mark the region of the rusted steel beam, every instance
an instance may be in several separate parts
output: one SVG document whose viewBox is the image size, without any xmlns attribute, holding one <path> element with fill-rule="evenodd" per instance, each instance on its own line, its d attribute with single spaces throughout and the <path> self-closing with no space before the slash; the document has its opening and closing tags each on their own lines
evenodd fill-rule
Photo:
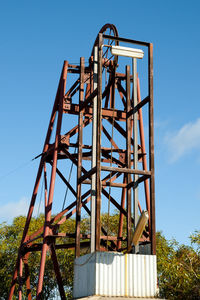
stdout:
<svg viewBox="0 0 200 300">
<path fill-rule="evenodd" d="M 47 175 L 46 162 L 44 162 L 44 181 L 45 195 L 45 213 L 46 215 L 46 210 L 48 198 L 48 192 L 47 188 L 48 190 L 47 183 Z M 46 216 L 45 217 L 46 219 Z"/>
<path fill-rule="evenodd" d="M 98 90 L 96 88 L 83 102 L 79 103 L 79 112 L 84 109 L 90 104 L 91 104 L 93 99 L 97 94 Z"/>
<path fill-rule="evenodd" d="M 78 183 L 80 183 L 84 181 L 86 179 L 90 177 L 92 176 L 90 175 L 93 175 L 96 171 L 96 167 L 93 168 L 89 171 L 84 174 L 85 175 L 80 176 L 79 180 L 78 178 Z"/>
<path fill-rule="evenodd" d="M 63 150 L 71 161 L 77 166 L 78 164 L 77 159 L 75 159 L 71 153 L 66 149 L 63 149 Z M 81 170 L 83 173 L 87 173 L 86 169 L 82 166 L 81 165 Z"/>
<path fill-rule="evenodd" d="M 149 60 L 148 61 L 148 73 L 149 71 L 148 78 L 149 99 L 149 149 L 150 153 L 149 164 L 149 168 L 151 172 L 150 185 L 150 195 L 151 199 L 150 203 L 151 221 L 150 225 L 151 245 L 151 250 L 152 254 L 156 255 L 156 238 L 155 217 L 155 190 L 154 159 L 154 133 L 153 112 L 153 44 L 149 44 L 148 53 Z"/>
<path fill-rule="evenodd" d="M 115 152 L 122 153 L 126 150 L 120 149 L 112 149 L 111 151 L 111 148 L 101 147 L 102 155 L 108 159 L 101 159 L 101 161 L 108 162 L 110 162 L 109 157 L 111 160 L 111 155 L 108 153 Z M 62 150 L 59 146 L 58 159 L 59 160 L 69 159 L 69 157 L 65 152 L 64 148 L 68 149 L 69 148 L 68 144 L 65 145 L 63 144 Z M 82 155 L 82 160 L 91 160 L 92 155 L 92 151 L 87 151 L 89 152 L 84 151 Z M 119 161 L 117 158 L 113 157 L 113 163 L 115 163 L 120 166 L 124 167 L 124 163 L 123 163 L 120 158 Z M 143 153 L 140 148 L 138 151 L 138 161 L 141 162 L 142 162 L 142 157 L 147 154 L 145 153 Z M 51 151 L 46 158 L 46 161 L 51 164 L 52 162 L 53 151 Z M 78 159 L 78 155 L 77 153 L 73 153 L 71 154 L 70 154 L 73 159 L 77 160 Z M 133 164 L 134 160 L 135 159 L 131 159 L 131 163 Z M 134 154 L 134 151 L 131 151 L 131 154 Z"/>
<path fill-rule="evenodd" d="M 58 285 L 60 295 L 61 299 L 61 300 L 65 300 L 67 299 L 65 295 L 65 291 L 64 289 L 61 275 L 59 265 L 57 258 L 57 257 L 54 244 L 51 244 L 50 246 L 51 256 L 53 263 L 55 273 Z"/>
<path fill-rule="evenodd" d="M 78 131 L 78 125 L 77 125 L 70 130 L 64 135 L 62 135 L 61 134 L 59 143 L 64 145 L 67 144 L 68 146 L 68 142 L 67 142 L 69 138 L 75 135 Z M 38 157 L 43 155 L 43 160 L 48 154 L 49 153 L 53 153 L 54 145 L 55 144 L 48 144 L 48 149 L 47 151 L 43 151 L 39 156 L 38 154 Z M 92 122 L 91 116 L 89 119 L 87 119 L 85 118 L 83 122 L 83 127 L 85 127 Z"/>
<path fill-rule="evenodd" d="M 126 96 L 126 91 L 119 81 L 118 79 L 117 81 L 117 86 L 118 90 L 122 96 L 123 95 L 125 98 Z M 126 105 L 125 102 L 125 100 L 123 101 L 124 105 Z"/>
<path fill-rule="evenodd" d="M 138 114 L 136 110 L 133 115 L 133 133 L 134 143 L 133 147 L 134 155 L 134 169 L 138 169 Z M 132 103 L 134 109 L 137 105 L 138 103 L 137 90 L 137 60 L 138 59 L 134 58 L 132 60 L 133 80 L 132 99 Z M 136 183 L 133 187 L 133 201 L 134 205 L 133 209 L 134 223 L 134 230 L 136 229 L 138 222 L 139 218 L 138 209 L 138 202 L 139 204 L 138 195 L 138 186 Z M 133 177 L 135 184 L 139 178 L 138 174 L 134 174 Z M 135 253 L 139 253 L 139 245 L 135 245 Z"/>
<path fill-rule="evenodd" d="M 102 48 L 103 42 L 102 35 L 103 34 L 99 33 L 98 40 L 98 84 L 97 86 L 98 90 L 97 101 L 97 134 L 96 165 L 97 169 L 96 176 L 96 223 L 95 240 L 96 238 L 95 245 L 95 250 L 98 251 L 100 250 L 100 232 L 101 224 L 100 220 L 101 208 L 101 130 L 102 108 L 102 58 Z"/>
<path fill-rule="evenodd" d="M 91 210 L 87 207 L 91 199 L 91 191 L 97 193 L 96 206 L 94 210 L 95 214 L 96 230 L 94 226 L 95 240 L 94 251 L 122 251 L 122 241 L 129 243 L 131 231 L 134 221 L 131 215 L 131 189 L 135 189 L 143 181 L 145 188 L 146 206 L 149 213 L 149 225 L 139 242 L 151 242 L 152 254 L 155 254 L 155 206 L 153 123 L 153 51 L 152 44 L 100 34 L 95 45 L 98 49 L 98 72 L 95 77 L 93 68 L 94 64 L 93 53 L 88 67 L 83 66 L 82 61 L 80 65 L 68 65 L 68 73 L 77 74 L 76 79 L 72 85 L 65 92 L 64 67 L 62 72 L 42 153 L 40 163 L 18 256 L 8 299 L 11 300 L 14 293 L 15 285 L 19 277 L 19 299 L 22 299 L 22 267 L 24 263 L 26 288 L 28 300 L 31 300 L 31 287 L 27 256 L 33 251 L 42 251 L 37 292 L 37 300 L 41 298 L 46 255 L 47 250 L 52 247 L 54 252 L 52 258 L 62 300 L 65 299 L 65 295 L 55 249 L 75 249 L 76 257 L 80 255 L 80 248 L 90 246 L 91 234 L 80 234 L 80 220 L 82 207 L 91 217 Z M 108 37 L 117 43 L 120 41 L 139 44 L 148 47 L 149 54 L 148 67 L 148 83 L 149 87 L 148 96 L 141 101 L 139 79 L 137 83 L 137 102 L 131 109 L 131 98 L 127 92 L 135 77 L 130 75 L 127 81 L 127 74 L 116 73 L 115 68 L 117 64 L 116 57 L 107 59 L 102 53 L 103 37 Z M 72 193 L 77 199 L 60 212 L 55 217 L 51 217 L 55 179 L 57 174 L 68 187 Z M 92 145 L 83 145 L 82 138 L 83 129 L 93 121 L 94 97 L 98 97 L 97 130 L 96 129 L 97 143 L 95 141 L 95 150 L 97 154 L 95 168 L 82 167 L 83 160 L 91 160 Z M 101 195 L 106 197 L 119 211 L 119 221 L 118 232 L 116 236 L 111 236 L 102 226 L 100 222 L 101 208 Z M 45 197 L 44 201 L 45 207 L 45 224 L 29 237 L 28 231 L 43 170 L 44 174 Z M 69 183 L 57 167 L 57 159 L 69 159 L 77 168 L 77 192 L 74 186 Z M 58 128 L 61 127 L 62 117 L 64 113 L 78 116 L 79 124 L 61 136 Z M 146 104 L 149 109 L 149 153 L 145 152 L 142 109 Z M 76 233 L 59 232 L 60 225 L 76 213 Z M 131 150 L 135 140 L 131 135 L 133 127 L 132 117 L 138 113 L 139 130 L 141 145 L 136 141 L 137 146 L 135 150 Z M 115 132 L 124 140 L 118 145 L 109 132 L 109 128 L 101 125 L 102 118 L 106 120 L 114 127 Z M 94 188 L 81 195 L 81 184 L 91 184 L 91 176 L 95 177 L 97 183 Z M 56 115 L 58 115 L 55 143 L 50 144 L 50 139 Z M 111 191 L 116 188 L 121 189 L 121 197 L 114 198 L 105 189 L 109 186 Z M 48 195 L 46 162 L 51 164 L 51 171 L 49 195 Z M 109 147 L 101 146 L 101 133 L 102 131 L 113 146 Z M 102 84 L 102 69 L 107 69 L 109 76 L 108 83 Z M 137 151 L 138 159 L 142 164 L 142 171 L 136 167 L 132 168 L 135 162 L 135 155 Z M 123 232 L 124 216 L 128 219 L 128 227 L 127 234 Z M 59 238 L 66 238 L 70 243 L 54 245 Z M 119 109 L 115 106 L 115 88 L 119 93 Z M 78 133 L 78 143 L 71 143 L 71 137 Z M 72 99 L 79 92 L 79 104 L 73 103 Z M 93 85 L 94 77 L 98 78 L 98 87 Z M 71 148 L 78 149 L 78 153 L 70 154 Z M 118 148 L 126 142 L 126 149 Z M 149 167 L 147 167 L 147 154 L 149 154 Z M 137 180 L 132 181 L 132 175 L 136 175 Z M 141 213 L 142 208 L 138 200 L 138 207 Z M 43 243 L 36 243 L 43 237 Z M 84 96 L 84 84 L 86 84 L 86 90 Z M 126 198 L 129 203 L 126 210 Z M 101 178 L 103 173 L 107 173 L 105 177 Z M 103 109 L 102 107 L 103 99 L 105 100 Z M 121 180 L 115 180 L 121 176 Z M 111 166 L 104 165 L 111 163 Z M 121 122 L 126 122 L 123 126 Z"/>
<path fill-rule="evenodd" d="M 144 134 L 143 119 L 142 111 L 141 107 L 138 111 L 139 119 L 139 125 L 140 131 L 139 129 L 140 134 L 140 138 L 142 151 L 144 153 L 146 152 L 145 147 L 145 138 Z M 149 224 L 151 219 L 150 210 L 150 198 L 149 183 L 147 178 L 145 179 L 144 177 L 144 187 L 145 191 L 146 205 L 149 217 L 148 223 L 149 221 Z M 138 104 L 142 103 L 141 102 L 140 85 L 139 78 L 137 75 L 137 79 L 138 99 Z M 147 171 L 148 170 L 147 163 L 147 159 L 145 154 L 142 158 L 143 170 Z M 143 178 L 139 179 L 142 180 L 142 179 Z"/>
<path fill-rule="evenodd" d="M 125 183 L 121 183 L 109 182 L 105 182 L 107 183 L 102 183 L 102 186 L 108 186 L 122 188 L 124 188 L 128 185 Z"/>
<path fill-rule="evenodd" d="M 111 173 L 107 175 L 102 179 L 102 183 L 103 183 L 109 180 L 109 181 L 113 182 L 115 180 L 120 176 L 121 176 L 121 173 L 115 172 L 111 172 Z"/>
<path fill-rule="evenodd" d="M 64 136 L 67 137 L 69 136 L 70 137 L 74 136 L 78 131 L 78 125 L 77 125 L 74 127 L 65 134 Z M 85 119 L 83 122 L 83 126 L 85 127 L 93 121 L 90 119 Z"/>
<path fill-rule="evenodd" d="M 119 148 L 118 147 L 116 144 L 117 148 L 113 148 L 112 151 L 113 152 L 121 153 L 125 153 L 126 151 L 125 149 Z M 110 152 L 111 152 L 111 148 L 107 147 L 101 147 L 101 150 L 105 152 L 105 151 Z M 78 144 L 76 143 L 72 143 L 68 144 L 68 147 L 77 148 Z M 92 146 L 84 144 L 83 143 L 83 147 L 81 148 L 86 149 L 91 149 Z M 146 155 L 146 153 L 143 153 L 141 149 L 139 150 L 139 154 L 144 155 Z M 131 155 L 132 154 L 135 152 L 131 151 Z"/>
<path fill-rule="evenodd" d="M 115 78 L 116 72 L 116 68 L 114 68 L 112 72 L 112 81 L 113 81 L 111 86 L 110 89 L 110 108 L 113 110 L 115 107 L 115 84 L 116 80 Z"/>
<path fill-rule="evenodd" d="M 127 170 L 131 170 L 131 142 L 130 144 L 131 138 L 131 116 L 127 116 L 131 108 L 130 91 L 130 66 L 126 66 L 126 116 L 127 114 L 126 121 L 126 166 Z M 128 186 L 126 190 L 127 206 L 127 248 L 130 247 L 131 243 L 132 230 L 131 217 L 131 189 L 129 186 L 132 180 L 131 177 L 131 173 L 127 173 L 127 184 Z"/>
<path fill-rule="evenodd" d="M 102 98 L 103 100 L 105 96 L 106 97 L 105 102 L 104 108 L 108 108 L 108 104 L 110 95 L 110 89 L 113 83 L 113 79 L 114 81 L 112 74 L 109 75 L 109 80 L 107 85 L 103 93 L 102 94 Z"/>
<path fill-rule="evenodd" d="M 42 172 L 43 168 L 43 158 L 41 158 L 40 163 L 38 170 L 31 200 L 28 213 L 27 216 L 25 225 L 21 242 L 21 246 L 26 239 L 27 235 L 27 234 L 32 216 L 34 206 L 40 182 Z M 62 78 L 62 72 L 61 75 L 56 95 L 54 105 L 52 111 L 48 128 L 47 133 L 44 144 L 42 153 L 44 153 L 48 150 L 48 146 L 52 132 L 57 110 L 58 108 L 58 103 L 59 99 L 60 89 Z M 12 299 L 14 293 L 17 276 L 17 270 L 19 266 L 19 255 L 17 258 L 16 265 L 13 276 L 10 290 L 8 300 Z"/>
<path fill-rule="evenodd" d="M 103 188 L 102 187 L 102 192 L 107 198 L 108 199 L 109 199 L 112 204 L 121 212 L 127 217 L 127 213 L 121 206 L 111 195 L 109 196 L 108 192 Z"/>
<path fill-rule="evenodd" d="M 122 91 L 121 87 L 122 87 L 120 82 L 119 81 L 118 79 L 117 82 L 117 88 L 121 99 L 124 106 L 125 108 L 126 106 L 126 102 L 124 96 L 125 96 Z"/>
<path fill-rule="evenodd" d="M 107 186 L 116 187 L 120 188 L 128 186 L 126 185 L 128 184 L 121 183 L 107 182 L 102 182 L 102 186 Z M 86 180 L 81 183 L 85 184 L 89 184 L 90 186 L 91 182 L 90 180 Z"/>
<path fill-rule="evenodd" d="M 86 88 L 85 95 L 85 99 L 89 97 L 89 96 L 92 92 L 91 91 L 91 80 L 92 74 L 91 74 L 89 83 L 87 83 Z"/>
<path fill-rule="evenodd" d="M 123 231 L 123 227 L 124 213 L 123 215 L 121 211 L 120 212 L 119 218 L 118 231 L 118 236 L 117 249 L 119 250 L 121 247 L 121 240 Z M 122 190 L 121 199 L 121 205 L 122 209 L 125 209 L 126 192 L 126 190 L 125 186 Z M 127 177 L 124 173 L 123 179 L 123 183 L 126 184 L 127 184 Z"/>
<path fill-rule="evenodd" d="M 51 219 L 50 223 L 51 227 L 54 226 L 58 226 L 58 225 L 63 223 L 72 215 L 76 212 L 76 208 L 75 210 L 71 212 L 67 215 L 63 217 L 63 215 L 67 213 L 69 211 L 75 206 L 76 206 L 76 201 L 74 201 L 66 208 L 61 212 L 57 214 L 54 218 Z M 28 244 L 37 239 L 41 237 L 39 234 L 43 232 L 44 228 L 43 226 L 34 233 L 30 236 L 30 240 L 23 244 L 24 245 Z M 83 194 L 81 198 L 82 202 L 89 194 L 90 196 L 90 190 Z M 83 202 L 82 203 L 82 204 L 86 203 L 90 201 L 90 197 Z M 59 221 L 58 220 L 60 221 L 53 225 L 52 224 L 57 221 Z"/>
<path fill-rule="evenodd" d="M 102 117 L 112 117 L 117 120 L 121 121 L 125 121 L 126 119 L 126 115 L 124 111 L 122 110 L 116 110 L 115 108 L 114 112 L 112 109 L 106 108 L 102 108 Z M 79 114 L 80 108 L 78 104 L 70 103 L 72 104 L 64 104 L 64 113 L 72 114 L 73 115 L 77 115 Z M 92 115 L 92 107 L 83 105 L 83 107 L 85 111 L 84 115 L 87 117 L 91 117 Z"/>
<path fill-rule="evenodd" d="M 128 188 L 138 186 L 138 184 L 150 178 L 150 175 L 144 175 L 140 177 L 139 177 L 137 181 L 133 182 L 135 181 L 130 182 L 129 185 L 127 185 Z"/>
<path fill-rule="evenodd" d="M 134 44 L 145 46 L 147 46 L 148 48 L 149 44 L 148 42 L 141 41 L 130 39 L 119 37 L 103 34 L 103 38 L 113 40 L 120 42 L 120 41 L 122 42 Z"/>
<path fill-rule="evenodd" d="M 18 299 L 21 300 L 22 300 L 22 292 L 23 278 L 22 279 L 23 273 L 23 264 L 22 257 L 20 257 L 19 268 L 19 281 L 18 279 L 19 283 L 18 294 Z"/>
<path fill-rule="evenodd" d="M 113 172 L 110 173 L 112 174 L 109 174 L 105 177 L 102 179 L 102 185 L 104 185 L 109 179 L 109 182 L 113 182 L 115 180 L 120 176 L 121 176 L 121 173 Z M 89 183 L 91 181 L 88 180 L 87 182 Z"/>
<path fill-rule="evenodd" d="M 51 226 L 54 227 L 54 226 L 57 227 L 59 225 L 63 224 L 66 220 L 70 218 L 75 212 L 76 214 L 76 206 L 70 213 L 63 217 L 53 226 Z M 83 207 L 81 206 L 89 202 L 91 198 L 91 196 L 90 196 L 84 201 L 82 201 L 80 206 Z"/>
<path fill-rule="evenodd" d="M 115 120 L 113 123 L 114 126 L 123 137 L 126 138 L 126 132 Z M 111 124 L 112 124 L 112 119 L 111 117 L 107 117 L 106 115 L 105 119 Z M 131 139 L 131 143 L 133 146 L 134 142 L 133 138 L 131 138 Z M 139 150 L 141 148 L 139 144 L 138 146 Z"/>
<path fill-rule="evenodd" d="M 108 171 L 126 173 L 134 174 L 143 175 L 151 175 L 151 171 L 147 171 L 139 170 L 124 168 L 111 167 L 107 166 L 103 166 L 101 167 L 102 171 Z"/>
<path fill-rule="evenodd" d="M 105 101 L 104 105 L 104 109 L 105 107 L 107 110 L 108 106 L 110 97 L 110 91 L 111 89 L 110 88 L 113 81 L 112 73 L 110 73 L 109 76 L 109 81 L 110 85 L 109 83 L 106 88 L 107 88 L 108 92 L 107 92 Z"/>
<path fill-rule="evenodd" d="M 65 214 L 70 210 L 76 205 L 76 201 L 72 202 L 69 206 L 59 213 L 53 218 L 51 219 L 50 224 L 51 225 L 55 222 L 57 221 Z M 23 244 L 24 245 L 28 244 L 35 240 L 42 237 L 41 236 L 40 234 L 43 232 L 44 228 L 43 225 L 41 228 L 36 231 L 36 232 L 31 235 L 28 241 Z M 90 196 L 90 190 L 83 194 L 81 198 L 82 202 L 89 194 Z"/>
<path fill-rule="evenodd" d="M 11 300 L 13 296 L 15 288 L 15 287 L 17 280 L 19 265 L 20 257 L 18 252 L 18 256 L 17 258 L 15 267 L 12 279 L 11 284 L 9 295 L 9 296 L 8 300 Z"/>
<path fill-rule="evenodd" d="M 118 146 L 117 145 L 108 132 L 104 126 L 102 124 L 102 130 L 105 135 L 115 149 L 118 149 Z"/>
<path fill-rule="evenodd" d="M 25 272 L 26 290 L 27 289 L 26 295 L 28 300 L 32 300 L 31 291 L 30 277 L 30 273 L 28 263 L 28 258 L 30 253 L 27 253 L 24 257 L 23 259 Z"/>
<path fill-rule="evenodd" d="M 64 63 L 61 82 L 59 100 L 59 105 L 58 118 L 56 132 L 55 142 L 54 147 L 53 164 L 52 168 L 50 186 L 49 191 L 48 206 L 48 210 L 46 214 L 46 218 L 44 228 L 44 238 L 41 256 L 41 258 L 39 276 L 37 290 L 37 295 L 36 299 L 39 300 L 41 297 L 42 288 L 43 284 L 44 273 L 46 257 L 47 248 L 48 248 L 47 242 L 45 238 L 48 235 L 49 231 L 49 225 L 51 218 L 51 211 L 53 199 L 56 172 L 57 164 L 57 157 L 58 151 L 59 137 L 61 128 L 63 109 L 63 102 L 65 93 L 66 83 L 67 74 L 68 62 L 65 61 Z"/>
<path fill-rule="evenodd" d="M 58 168 L 56 168 L 56 171 L 59 176 L 67 186 L 72 193 L 76 198 L 77 194 L 71 185 L 65 178 L 61 172 L 60 172 Z M 52 162 L 49 163 L 52 165 Z"/>
<path fill-rule="evenodd" d="M 73 91 L 77 86 L 80 82 L 80 78 L 78 78 L 75 82 L 65 94 L 65 99 L 67 99 L 70 95 L 71 97 L 71 94 Z"/>
<path fill-rule="evenodd" d="M 71 233 L 58 233 L 57 235 L 55 234 L 56 235 L 53 234 L 48 236 L 49 239 L 53 239 L 66 237 L 71 238 L 75 238 L 75 234 Z M 105 240 L 107 239 L 111 241 L 117 241 L 118 239 L 118 237 L 114 236 L 107 236 L 107 234 L 105 235 L 101 235 L 100 237 L 101 239 L 105 239 Z M 91 237 L 91 235 L 89 234 L 80 234 L 80 239 L 86 240 L 84 239 L 90 239 Z M 119 238 L 120 241 L 126 240 L 126 238 L 124 237 Z M 105 232 L 105 230 L 101 228 L 101 230 Z"/>
<path fill-rule="evenodd" d="M 127 74 L 123 73 L 116 72 L 116 78 L 119 78 L 121 80 L 125 80 L 126 76 L 126 75 Z"/>
<path fill-rule="evenodd" d="M 66 208 L 61 212 L 57 214 L 54 218 L 51 219 L 50 223 L 51 227 L 53 223 L 58 221 L 60 218 L 61 223 L 57 223 L 54 225 L 60 225 L 60 224 L 65 222 L 71 216 L 76 212 L 76 209 L 71 212 L 66 216 L 63 217 L 63 215 L 67 213 L 69 211 L 76 205 L 76 201 L 74 201 Z M 41 234 L 43 232 L 44 228 L 43 226 L 39 229 L 29 237 L 29 241 L 27 241 L 24 245 L 28 244 L 37 239 L 41 237 L 40 233 Z M 83 201 L 86 197 L 90 195 L 91 191 L 89 189 L 88 191 L 84 193 L 81 197 L 82 203 L 83 206 L 90 201 L 90 197 L 89 197 L 84 201 Z M 112 172 L 113 180 L 114 180 L 122 174 L 120 173 Z M 110 175 L 107 175 L 102 181 L 103 185 L 109 178 L 110 180 Z"/>
<path fill-rule="evenodd" d="M 79 74 L 80 72 L 80 66 L 78 65 L 68 63 L 68 68 L 77 69 L 79 70 Z"/>
<path fill-rule="evenodd" d="M 125 164 L 119 160 L 112 156 L 112 153 L 111 155 L 109 154 L 107 153 L 109 152 L 102 151 L 102 156 L 107 158 L 107 160 L 104 159 L 100 160 L 106 162 L 111 163 L 112 160 L 112 163 L 118 165 L 120 167 L 125 167 Z"/>
<path fill-rule="evenodd" d="M 75 250 L 75 257 L 79 257 L 80 255 L 80 232 L 81 212 L 81 179 L 80 181 L 82 170 L 82 152 L 83 132 L 83 111 L 82 109 L 79 113 L 79 117 L 78 142 L 78 151 L 77 172 L 77 191 L 76 212 L 76 237 L 75 241 L 76 245 Z M 80 59 L 80 84 L 79 101 L 79 105 L 81 108 L 84 98 L 84 59 L 82 56 Z"/>
<path fill-rule="evenodd" d="M 55 245 L 55 249 L 57 250 L 62 249 L 67 249 L 74 250 L 75 246 L 75 243 L 69 243 L 65 244 L 59 244 Z M 43 244 L 41 243 L 39 244 L 34 245 L 27 249 L 27 252 L 34 252 L 41 251 Z M 80 247 L 83 248 L 87 248 L 89 247 L 89 243 L 91 242 L 88 241 L 84 241 L 80 243 Z"/>
<path fill-rule="evenodd" d="M 132 109 L 130 111 L 128 115 L 129 116 L 133 114 L 138 112 L 138 110 L 139 112 L 141 108 L 149 102 L 149 96 L 148 96 L 141 101 L 141 98 L 140 100 L 136 106 Z M 138 87 L 137 88 L 138 90 Z"/>
</svg>

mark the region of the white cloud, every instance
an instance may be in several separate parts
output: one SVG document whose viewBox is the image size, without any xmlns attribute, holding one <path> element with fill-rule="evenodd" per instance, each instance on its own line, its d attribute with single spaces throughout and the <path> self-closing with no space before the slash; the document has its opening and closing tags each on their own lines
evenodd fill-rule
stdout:
<svg viewBox="0 0 200 300">
<path fill-rule="evenodd" d="M 5 204 L 1 205 L 0 214 L 0 223 L 5 221 L 7 222 L 11 222 L 14 217 L 22 215 L 26 216 L 27 214 L 30 202 L 30 201 L 28 198 L 24 197 L 17 202 L 9 202 Z"/>
<path fill-rule="evenodd" d="M 200 149 L 200 118 L 195 121 L 196 122 L 191 122 L 186 124 L 176 132 L 169 133 L 165 138 L 165 143 L 166 143 L 170 153 L 170 162 L 174 162 L 180 158 L 181 157 L 195 149 Z"/>
</svg>

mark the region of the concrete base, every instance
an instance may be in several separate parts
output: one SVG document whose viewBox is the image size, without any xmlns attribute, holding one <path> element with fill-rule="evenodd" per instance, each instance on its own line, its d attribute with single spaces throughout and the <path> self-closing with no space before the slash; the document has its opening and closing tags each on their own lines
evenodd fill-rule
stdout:
<svg viewBox="0 0 200 300">
<path fill-rule="evenodd" d="M 90 297 L 78 298 L 75 300 L 87 300 L 85 299 L 92 300 L 107 300 L 105 299 L 112 300 L 125 300 L 123 299 L 132 300 L 154 300 L 158 299 L 156 300 L 162 300 L 159 298 L 137 298 L 121 297 L 108 297 L 104 296 L 106 297 L 100 296 L 88 296 Z"/>
<path fill-rule="evenodd" d="M 91 297 L 88 299 L 121 299 L 128 298 L 132 299 L 143 298 L 152 298 L 158 296 L 157 281 L 156 256 L 152 255 L 146 255 L 126 254 L 114 252 L 93 252 L 95 253 L 85 255 L 78 258 L 76 258 L 74 265 L 74 284 L 73 295 L 74 299 L 84 299 L 84 297 Z"/>
</svg>

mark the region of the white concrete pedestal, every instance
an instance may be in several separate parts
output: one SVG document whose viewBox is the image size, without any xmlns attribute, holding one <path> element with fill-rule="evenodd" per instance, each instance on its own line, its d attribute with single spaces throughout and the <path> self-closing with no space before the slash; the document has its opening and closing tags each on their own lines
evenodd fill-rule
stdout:
<svg viewBox="0 0 200 300">
<path fill-rule="evenodd" d="M 94 252 L 94 253 L 85 255 L 75 259 L 74 270 L 74 284 L 73 297 L 76 299 L 91 296 L 98 296 L 111 297 L 132 297 L 145 298 L 156 297 L 158 293 L 157 284 L 157 277 L 156 256 L 152 255 L 128 254 L 124 254 L 113 252 Z"/>
<path fill-rule="evenodd" d="M 87 297 L 81 298 L 76 298 L 76 300 L 125 300 L 123 299 L 130 300 L 154 300 L 158 299 L 156 300 L 162 300 L 159 298 L 137 298 L 133 297 L 135 298 L 130 297 L 132 298 L 128 297 L 114 297 L 98 296 L 91 296 Z"/>
</svg>

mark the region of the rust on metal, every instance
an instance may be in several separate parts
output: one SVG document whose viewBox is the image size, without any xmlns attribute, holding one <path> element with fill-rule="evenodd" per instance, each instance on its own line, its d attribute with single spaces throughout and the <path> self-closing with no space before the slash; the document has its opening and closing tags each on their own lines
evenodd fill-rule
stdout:
<svg viewBox="0 0 200 300">
<path fill-rule="evenodd" d="M 151 248 L 150 254 L 156 254 L 155 225 L 155 187 L 154 164 L 154 132 L 153 109 L 153 44 L 120 37 L 116 28 L 113 24 L 106 24 L 100 30 L 95 41 L 88 64 L 85 64 L 85 59 L 81 56 L 79 64 L 75 65 L 64 61 L 63 66 L 44 144 L 41 154 L 37 156 L 40 160 L 37 174 L 15 267 L 9 293 L 9 300 L 13 299 L 17 283 L 19 287 L 17 292 L 19 300 L 25 298 L 29 300 L 33 298 L 38 300 L 42 298 L 44 274 L 47 254 L 49 251 L 61 299 L 66 299 L 61 270 L 58 259 L 57 250 L 73 250 L 75 257 L 80 256 L 82 249 L 89 251 L 116 251 L 121 252 L 131 248 L 132 236 L 135 224 L 133 210 L 140 216 L 143 210 L 147 210 L 149 215 L 149 222 L 142 234 L 139 243 Z M 146 68 L 148 92 L 142 98 L 138 71 L 137 83 L 129 65 L 125 64 L 122 58 L 110 55 L 112 45 L 124 45 L 125 42 L 132 46 L 145 48 L 148 61 Z M 44 184 L 44 194 L 45 220 L 43 226 L 28 236 L 31 220 L 38 196 L 38 192 L 42 185 L 42 177 Z M 32 254 L 37 251 L 41 253 L 38 273 L 37 294 L 33 294 L 29 264 L 29 260 Z M 56 189 L 58 182 L 66 188 L 65 198 L 61 210 L 53 211 L 54 204 L 57 200 Z M 101 222 L 101 216 L 106 212 L 108 217 L 117 211 L 118 217 L 118 224 L 116 232 L 112 232 L 108 221 L 107 226 Z M 82 219 L 86 212 L 90 221 L 95 218 L 94 232 L 90 227 L 86 232 L 82 232 Z M 74 216 L 75 231 L 63 232 L 61 225 Z M 133 197 L 137 187 L 143 192 L 143 199 L 139 198 L 135 208 Z M 132 96 L 133 86 L 136 90 L 137 100 Z M 95 112 L 94 99 L 97 105 L 96 122 L 94 118 Z M 144 129 L 144 124 L 149 127 L 146 135 Z M 144 108 L 149 114 L 145 120 Z M 139 133 L 135 140 L 133 132 L 136 127 L 135 134 Z M 97 48 L 97 58 L 93 55 Z M 95 191 L 91 188 L 95 181 Z M 92 160 L 95 156 L 95 162 L 92 167 Z M 107 210 L 107 206 L 111 208 L 111 213 Z M 95 62 L 98 67 L 94 70 Z M 26 296 L 22 294 L 26 289 Z M 95 200 L 95 205 L 90 205 Z M 92 134 L 92 128 L 96 128 Z M 91 243 L 94 239 L 93 248 Z M 148 147 L 144 144 L 148 142 Z"/>
</svg>

